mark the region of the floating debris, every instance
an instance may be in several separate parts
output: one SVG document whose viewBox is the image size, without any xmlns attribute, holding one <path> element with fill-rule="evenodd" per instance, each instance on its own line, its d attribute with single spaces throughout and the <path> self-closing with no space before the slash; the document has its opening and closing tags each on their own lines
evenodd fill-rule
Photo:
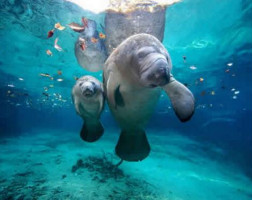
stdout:
<svg viewBox="0 0 253 200">
<path fill-rule="evenodd" d="M 237 99 L 237 96 L 233 96 L 233 99 Z"/>
<path fill-rule="evenodd" d="M 47 37 L 50 38 L 52 37 L 54 33 L 54 29 L 53 29 L 49 31 Z"/>
<path fill-rule="evenodd" d="M 231 71 L 228 69 L 224 71 L 227 73 L 229 73 Z"/>
<path fill-rule="evenodd" d="M 40 73 L 40 76 L 47 77 L 51 77 L 50 74 L 46 73 Z"/>
<path fill-rule="evenodd" d="M 17 107 L 22 105 L 18 103 L 16 105 Z"/>
<path fill-rule="evenodd" d="M 192 70 L 196 70 L 198 68 L 194 66 L 192 66 L 188 67 Z"/>
<path fill-rule="evenodd" d="M 240 93 L 240 91 L 235 91 L 234 94 L 236 95 Z"/>
<path fill-rule="evenodd" d="M 49 85 L 50 88 L 53 88 L 55 86 L 53 85 Z"/>
<path fill-rule="evenodd" d="M 59 38 L 57 37 L 54 42 L 54 48 L 58 50 L 59 51 L 63 51 L 63 50 L 58 44 L 58 42 Z"/>
<path fill-rule="evenodd" d="M 56 23 L 54 27 L 59 30 L 61 31 L 65 29 L 66 28 L 59 23 Z"/>
<path fill-rule="evenodd" d="M 234 63 L 228 63 L 227 66 L 231 67 L 233 64 Z"/>
<path fill-rule="evenodd" d="M 15 87 L 13 84 L 9 84 L 6 86 L 11 87 L 13 87 L 11 88 Z"/>
<path fill-rule="evenodd" d="M 78 32 L 79 32 L 79 33 L 84 31 L 85 27 L 80 25 L 81 24 L 78 24 L 73 22 L 68 25 L 73 31 Z"/>
<path fill-rule="evenodd" d="M 202 91 L 200 95 L 203 96 L 206 94 L 206 91 Z"/>
<path fill-rule="evenodd" d="M 215 91 L 211 91 L 211 95 L 215 95 Z"/>
<path fill-rule="evenodd" d="M 17 78 L 21 81 L 24 81 L 24 79 L 22 78 Z"/>
<path fill-rule="evenodd" d="M 202 82 L 205 80 L 203 78 L 199 78 L 199 81 Z"/>
<path fill-rule="evenodd" d="M 106 37 L 106 35 L 102 33 L 99 33 L 99 37 L 102 39 L 105 39 Z"/>
<path fill-rule="evenodd" d="M 44 91 L 48 91 L 48 88 L 46 87 L 44 87 Z"/>
<path fill-rule="evenodd" d="M 237 75 L 233 74 L 231 75 L 234 77 Z"/>
<path fill-rule="evenodd" d="M 85 39 L 80 37 L 79 40 L 80 44 L 80 48 L 82 49 L 83 52 L 86 48 L 86 44 Z"/>
<path fill-rule="evenodd" d="M 186 56 L 182 56 L 182 57 L 184 61 L 185 63 L 187 58 Z"/>
<path fill-rule="evenodd" d="M 58 75 L 62 75 L 62 71 L 58 70 L 57 73 Z"/>
<path fill-rule="evenodd" d="M 42 93 L 42 94 L 47 97 L 49 96 L 49 94 L 45 92 Z"/>
<path fill-rule="evenodd" d="M 87 18 L 83 17 L 82 18 L 83 27 L 85 28 L 88 27 L 88 22 L 89 22 Z"/>
<path fill-rule="evenodd" d="M 98 41 L 99 40 L 93 37 L 91 39 L 92 44 L 93 43 L 97 43 Z"/>
<path fill-rule="evenodd" d="M 59 82 L 62 82 L 64 80 L 60 78 L 56 80 Z"/>
<path fill-rule="evenodd" d="M 235 91 L 235 88 L 232 88 L 231 91 Z"/>
<path fill-rule="evenodd" d="M 50 56 L 54 55 L 53 54 L 50 50 L 46 50 L 46 54 Z"/>
</svg>

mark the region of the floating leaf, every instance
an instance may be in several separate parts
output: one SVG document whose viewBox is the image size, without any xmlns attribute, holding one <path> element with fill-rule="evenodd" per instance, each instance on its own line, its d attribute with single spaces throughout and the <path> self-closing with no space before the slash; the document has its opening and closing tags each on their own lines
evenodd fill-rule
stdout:
<svg viewBox="0 0 253 200">
<path fill-rule="evenodd" d="M 53 29 L 48 32 L 48 36 L 46 37 L 51 38 L 52 37 L 54 33 L 54 29 Z"/>
<path fill-rule="evenodd" d="M 98 41 L 99 40 L 93 37 L 91 39 L 92 44 L 93 43 L 97 43 Z"/>
<path fill-rule="evenodd" d="M 76 23 L 73 22 L 68 25 L 73 31 L 78 32 L 79 32 L 79 33 L 84 31 L 85 27 L 82 26 Z"/>
<path fill-rule="evenodd" d="M 88 27 L 88 22 L 89 22 L 87 18 L 83 17 L 82 18 L 83 27 L 85 28 Z"/>
<path fill-rule="evenodd" d="M 66 28 L 59 23 L 56 23 L 54 27 L 59 30 L 61 31 L 65 29 Z"/>
<path fill-rule="evenodd" d="M 99 33 L 99 37 L 102 39 L 105 39 L 106 37 L 106 35 L 102 33 Z"/>
<path fill-rule="evenodd" d="M 46 50 L 47 55 L 52 56 L 53 55 L 51 51 L 50 50 Z"/>
<path fill-rule="evenodd" d="M 63 50 L 58 44 L 58 42 L 59 38 L 56 38 L 54 42 L 54 48 L 58 50 L 59 51 L 63 51 Z"/>
</svg>

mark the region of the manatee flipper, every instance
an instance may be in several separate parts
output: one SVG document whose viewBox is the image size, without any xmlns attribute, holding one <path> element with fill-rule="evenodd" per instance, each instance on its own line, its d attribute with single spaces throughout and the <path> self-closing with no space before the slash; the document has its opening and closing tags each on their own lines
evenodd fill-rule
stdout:
<svg viewBox="0 0 253 200">
<path fill-rule="evenodd" d="M 120 91 L 120 85 L 119 85 L 114 92 L 114 97 L 116 105 L 116 106 L 120 106 L 123 107 L 125 105 L 124 100 Z"/>
<path fill-rule="evenodd" d="M 116 106 L 116 102 L 115 93 L 116 91 L 119 86 L 120 81 L 120 77 L 116 75 L 112 76 L 112 74 L 110 74 L 108 79 L 106 87 L 108 102 L 110 102 L 115 109 L 117 105 Z M 113 73 L 115 72 L 111 72 L 109 73 Z M 113 80 L 112 78 L 113 76 Z"/>
<path fill-rule="evenodd" d="M 84 120 L 84 121 L 80 134 L 80 136 L 84 141 L 89 142 L 94 142 L 96 141 L 103 135 L 104 129 L 100 121 L 94 121 Z"/>
<path fill-rule="evenodd" d="M 171 76 L 170 81 L 168 84 L 166 84 L 163 88 L 169 97 L 171 101 L 173 108 L 176 114 L 181 121 L 184 122 L 188 121 L 192 116 L 194 112 L 195 106 L 195 102 L 194 97 L 190 90 L 182 84 L 176 80 Z"/>
<path fill-rule="evenodd" d="M 146 135 L 145 131 L 141 130 L 131 131 L 133 132 L 128 132 L 123 130 L 120 135 L 120 137 L 116 146 L 115 150 L 117 155 L 122 159 L 128 161 L 140 161 L 147 157 L 149 154 L 150 150 L 150 146 L 148 141 Z"/>
</svg>

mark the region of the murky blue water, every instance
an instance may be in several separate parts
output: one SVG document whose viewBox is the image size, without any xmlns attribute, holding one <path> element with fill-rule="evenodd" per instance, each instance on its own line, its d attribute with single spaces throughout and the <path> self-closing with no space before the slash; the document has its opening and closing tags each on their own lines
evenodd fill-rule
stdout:
<svg viewBox="0 0 253 200">
<path fill-rule="evenodd" d="M 68 175 L 79 157 L 75 157 L 73 153 L 86 152 L 85 156 L 97 155 L 98 150 L 113 153 L 119 131 L 117 124 L 106 105 L 101 120 L 105 127 L 105 137 L 91 147 L 79 139 L 79 132 L 83 121 L 76 114 L 71 98 L 71 90 L 77 77 L 90 74 L 102 81 L 102 72 L 88 72 L 78 65 L 74 52 L 74 44 L 78 35 L 68 27 L 63 31 L 56 31 L 53 38 L 47 38 L 47 34 L 58 21 L 65 26 L 74 21 L 79 22 L 82 16 L 95 20 L 99 24 L 104 24 L 105 13 L 96 14 L 86 11 L 71 3 L 59 0 L 52 1 L 2 0 L 0 5 L 0 132 L 2 149 L 1 154 L 0 183 L 2 194 L 1 199 L 50 199 L 54 196 L 58 199 L 161 199 L 158 194 L 163 194 L 163 199 L 251 199 L 251 170 L 252 156 L 251 152 L 252 106 L 252 40 L 251 1 L 236 0 L 230 1 L 184 0 L 167 8 L 166 15 L 166 23 L 163 44 L 171 55 L 174 76 L 188 87 L 194 94 L 196 101 L 195 114 L 189 122 L 182 123 L 177 119 L 165 94 L 162 95 L 154 113 L 146 129 L 150 141 L 153 154 L 141 163 L 123 163 L 121 169 L 129 178 L 123 179 L 104 178 L 107 182 L 96 182 L 95 176 L 87 175 L 85 185 L 94 185 L 86 191 L 91 192 L 97 184 L 101 186 L 101 192 L 98 188 L 97 194 L 89 193 L 88 197 L 79 190 L 75 191 L 72 187 L 79 181 L 75 188 L 82 188 L 81 176 L 87 174 Z M 52 160 L 52 154 L 45 154 L 39 162 L 33 160 L 38 154 L 36 148 L 50 140 L 50 134 L 55 139 L 51 142 L 56 146 L 65 144 L 66 147 L 51 147 L 67 161 L 61 163 L 60 171 L 64 171 L 59 180 L 52 175 L 50 180 L 58 180 L 53 192 L 44 194 L 45 188 L 52 187 L 47 181 L 36 185 L 33 178 L 42 174 L 55 174 L 53 169 L 57 162 L 47 164 L 46 160 Z M 161 177 L 165 177 L 163 182 L 170 185 L 149 189 L 157 193 L 152 196 L 152 192 L 141 197 L 128 191 L 139 188 L 133 184 L 148 184 L 157 186 Z M 117 185 L 117 181 L 125 184 L 114 193 L 106 193 L 103 187 Z M 59 37 L 59 44 L 65 51 L 59 52 L 53 47 L 55 37 Z M 27 161 L 16 160 L 18 164 L 9 163 L 8 155 L 14 160 L 20 156 L 20 151 Z M 42 163 L 47 170 L 42 172 L 28 163 Z M 10 190 L 14 183 L 24 189 Z M 40 73 L 48 73 L 53 79 L 41 76 Z M 50 49 L 54 56 L 48 56 L 45 51 Z M 238 181 L 238 185 L 228 181 L 229 178 Z M 184 177 L 197 178 L 195 183 Z M 21 179 L 30 175 L 29 181 Z M 74 184 L 62 187 L 66 182 Z M 193 168 L 186 162 L 195 163 Z M 79 197 L 72 194 L 80 191 Z M 98 31 L 103 32 L 102 28 L 98 25 Z M 45 134 L 44 140 L 38 136 Z M 67 148 L 68 155 L 62 150 Z M 196 187 L 201 184 L 201 191 Z M 57 188 L 63 196 L 56 192 Z M 33 173 L 21 174 L 28 171 Z M 167 155 L 160 155 L 161 151 Z M 63 78 L 62 82 L 56 81 Z M 173 149 L 173 144 L 178 147 Z M 208 162 L 201 160 L 206 158 Z M 99 161 L 96 166 L 100 166 Z"/>
</svg>

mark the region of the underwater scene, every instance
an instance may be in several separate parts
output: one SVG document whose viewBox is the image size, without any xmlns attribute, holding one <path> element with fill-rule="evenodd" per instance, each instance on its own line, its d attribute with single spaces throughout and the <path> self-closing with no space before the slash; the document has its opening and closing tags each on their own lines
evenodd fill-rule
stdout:
<svg viewBox="0 0 253 200">
<path fill-rule="evenodd" d="M 91 200 L 252 200 L 252 2 L 247 0 L 93 0 L 0 0 L 0 7 L 0 178 L 0 200 L 45 200 L 50 199 Z"/>
</svg>

